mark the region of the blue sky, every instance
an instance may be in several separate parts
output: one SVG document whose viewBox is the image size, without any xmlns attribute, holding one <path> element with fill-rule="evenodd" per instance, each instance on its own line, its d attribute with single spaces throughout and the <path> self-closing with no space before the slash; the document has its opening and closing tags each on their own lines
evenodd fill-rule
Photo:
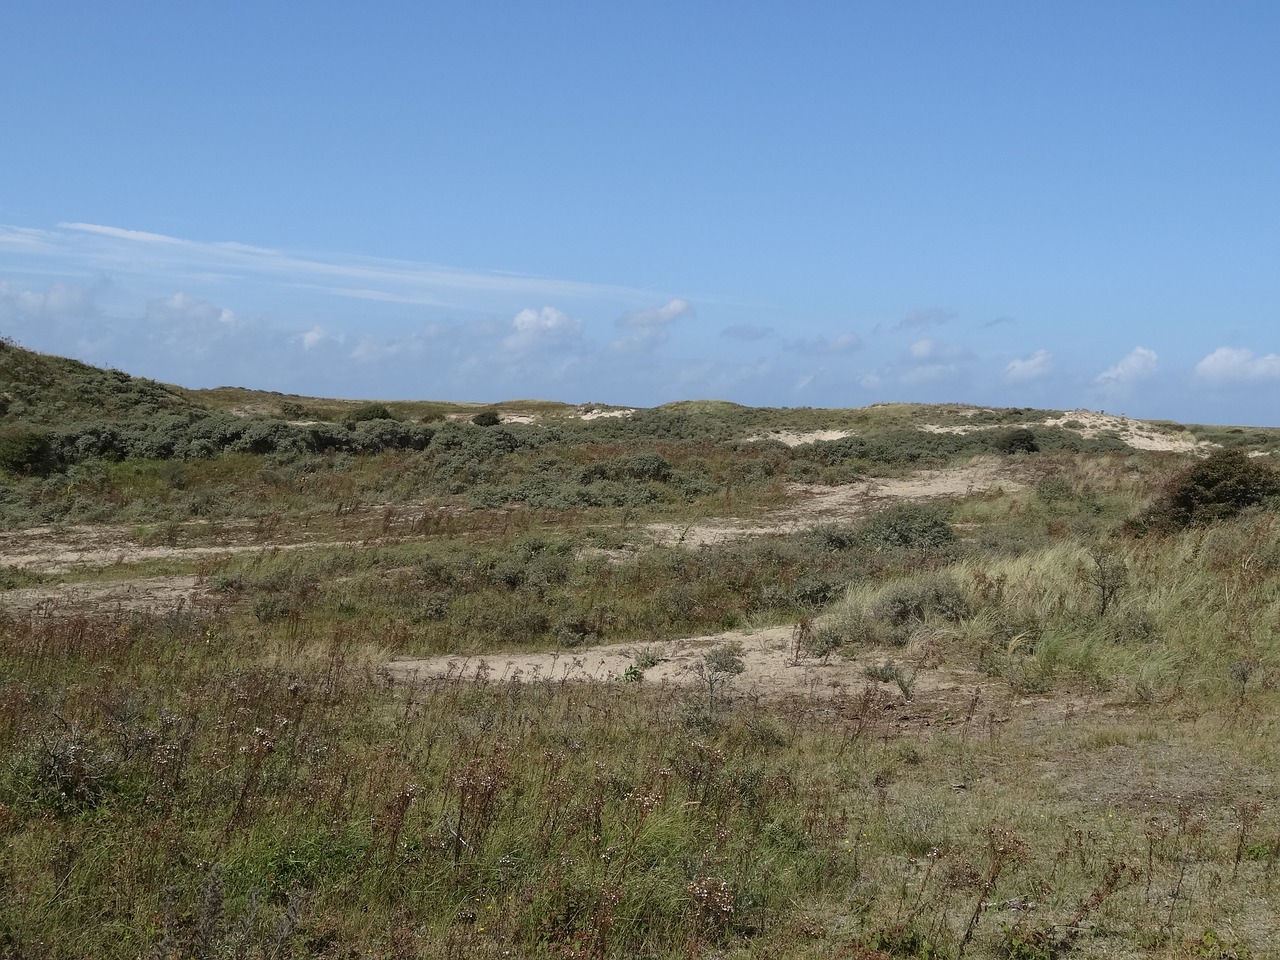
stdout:
<svg viewBox="0 0 1280 960">
<path fill-rule="evenodd" d="M 711 396 L 755 405 L 856 406 L 889 399 L 1073 407 L 1200 422 L 1280 425 L 1280 3 L 1269 2 L 877 3 L 283 3 L 12 3 L 0 13 L 0 332 L 28 346 L 191 386 L 237 385 L 329 396 L 474 400 L 533 398 L 640 405 Z"/>
</svg>

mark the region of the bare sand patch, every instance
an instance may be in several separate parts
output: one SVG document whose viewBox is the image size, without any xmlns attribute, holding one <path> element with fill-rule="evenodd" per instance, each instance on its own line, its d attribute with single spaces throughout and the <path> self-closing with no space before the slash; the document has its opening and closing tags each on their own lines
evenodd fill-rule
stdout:
<svg viewBox="0 0 1280 960">
<path fill-rule="evenodd" d="M 1198 441 L 1187 431 L 1174 432 L 1147 422 L 1126 417 L 1084 410 L 1074 410 L 1044 421 L 1003 424 L 969 424 L 953 425 L 921 424 L 919 429 L 930 433 L 966 435 L 972 433 L 1022 428 L 1033 429 L 1038 426 L 1059 427 L 1077 432 L 1083 437 L 1090 438 L 1111 433 L 1133 449 L 1174 452 L 1194 452 L 1210 449 L 1216 445 Z"/>
<path fill-rule="evenodd" d="M 1172 433 L 1141 420 L 1084 410 L 1067 411 L 1062 416 L 1045 421 L 1045 425 L 1063 427 L 1073 422 L 1081 425 L 1068 427 L 1076 430 L 1086 437 L 1093 437 L 1106 432 L 1114 432 L 1124 443 L 1136 449 L 1177 452 L 1193 452 L 1210 449 L 1215 445 L 1198 441 L 1187 431 Z"/>
<path fill-rule="evenodd" d="M 646 528 L 654 541 L 662 544 L 711 545 L 762 535 L 793 533 L 820 525 L 852 522 L 889 501 L 910 501 L 967 496 L 999 489 L 1016 490 L 1025 485 L 997 461 L 979 459 L 964 467 L 917 471 L 902 478 L 879 478 L 838 486 L 791 484 L 786 488 L 793 501 L 792 505 L 758 522 L 717 519 L 686 524 L 668 523 L 651 524 Z"/>
<path fill-rule="evenodd" d="M 841 430 L 824 430 L 805 432 L 797 432 L 781 430 L 775 430 L 767 434 L 751 436 L 745 439 L 749 442 L 772 440 L 780 442 L 790 447 L 794 447 L 822 441 L 832 441 L 846 438 L 854 435 L 853 431 Z"/>
<path fill-rule="evenodd" d="M 511 682 L 624 682 L 630 667 L 640 672 L 645 685 L 697 688 L 707 686 L 698 669 L 707 651 L 724 644 L 740 644 L 744 670 L 727 685 L 732 696 L 776 699 L 792 696 L 830 698 L 843 696 L 872 687 L 883 696 L 886 704 L 917 698 L 959 704 L 988 689 L 990 681 L 976 671 L 957 667 L 908 663 L 902 650 L 861 649 L 852 657 L 833 657 L 825 661 L 795 657 L 795 626 L 782 626 L 636 644 L 620 644 L 545 652 L 393 659 L 385 668 L 393 678 L 404 681 Z M 866 677 L 867 666 L 897 659 L 910 683 L 910 698 L 894 683 L 881 683 Z"/>
<path fill-rule="evenodd" d="M 632 408 L 623 408 L 621 409 L 606 410 L 594 409 L 578 414 L 578 418 L 585 421 L 589 421 L 598 419 L 617 418 L 627 418 L 633 416 L 636 411 Z"/>
<path fill-rule="evenodd" d="M 108 611 L 143 611 L 161 612 L 199 604 L 207 599 L 208 593 L 196 576 L 172 576 L 143 578 L 88 584 L 66 584 L 14 589 L 0 594 L 0 607 L 17 614 L 47 617 L 67 616 Z"/>
<path fill-rule="evenodd" d="M 57 574 L 88 571 L 155 560 L 195 560 L 246 553 L 283 551 L 312 548 L 365 546 L 370 540 L 281 542 L 276 539 L 264 540 L 254 532 L 252 524 L 244 523 L 238 531 L 227 525 L 219 529 L 224 536 L 217 545 L 139 544 L 134 537 L 137 527 L 111 526 L 77 526 L 62 528 L 38 527 L 17 531 L 0 532 L 0 563 L 10 568 L 45 574 Z"/>
</svg>

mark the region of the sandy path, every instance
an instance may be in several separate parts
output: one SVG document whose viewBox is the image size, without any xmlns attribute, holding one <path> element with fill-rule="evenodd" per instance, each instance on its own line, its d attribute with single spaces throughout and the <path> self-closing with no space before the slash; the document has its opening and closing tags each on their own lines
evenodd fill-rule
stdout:
<svg viewBox="0 0 1280 960">
<path fill-rule="evenodd" d="M 250 530 L 244 532 L 226 531 L 223 540 L 215 545 L 200 544 L 150 545 L 138 544 L 134 538 L 135 527 L 113 526 L 76 526 L 67 528 L 36 527 L 17 531 L 0 532 L 0 565 L 36 573 L 53 574 L 98 570 L 117 565 L 138 563 L 150 560 L 198 559 L 246 553 L 286 550 L 359 547 L 375 541 L 367 539 L 360 540 L 283 542 L 262 539 Z"/>
<path fill-rule="evenodd" d="M 207 600 L 208 594 L 195 576 L 170 576 L 133 579 L 91 584 L 66 584 L 51 586 L 14 589 L 0 593 L 0 608 L 17 615 L 64 616 L 120 610 L 162 612 L 196 604 Z"/>
<path fill-rule="evenodd" d="M 874 479 L 840 486 L 792 484 L 786 489 L 797 502 L 757 523 L 727 519 L 711 520 L 689 524 L 657 523 L 647 527 L 655 542 L 664 544 L 711 545 L 756 536 L 796 532 L 825 524 L 840 524 L 854 521 L 872 509 L 892 501 L 908 501 L 967 496 L 996 489 L 1015 490 L 1026 486 L 996 461 L 978 460 L 964 467 L 918 471 L 906 477 Z"/>
</svg>

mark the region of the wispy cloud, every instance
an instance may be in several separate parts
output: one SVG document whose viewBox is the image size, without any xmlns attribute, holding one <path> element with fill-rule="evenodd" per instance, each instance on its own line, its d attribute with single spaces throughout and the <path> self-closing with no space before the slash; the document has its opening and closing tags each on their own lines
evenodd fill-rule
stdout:
<svg viewBox="0 0 1280 960">
<path fill-rule="evenodd" d="M 612 350 L 623 353 L 652 350 L 666 341 L 669 335 L 668 328 L 676 319 L 691 314 L 693 310 L 692 305 L 684 298 L 673 298 L 660 307 L 632 312 L 621 317 L 616 322 L 617 327 L 632 331 L 629 335 L 614 341 L 611 345 Z"/>
<path fill-rule="evenodd" d="M 931 338 L 923 338 L 912 343 L 909 348 L 909 355 L 912 362 L 928 364 L 953 364 L 971 358 L 972 354 L 968 348 L 960 345 L 950 345 L 941 343 Z"/>
<path fill-rule="evenodd" d="M 1024 358 L 1017 358 L 1009 362 L 1004 371 L 1004 380 L 1011 382 L 1026 382 L 1044 377 L 1052 370 L 1053 362 L 1053 356 L 1051 352 L 1045 349 L 1038 349 L 1029 356 Z"/>
<path fill-rule="evenodd" d="M 65 221 L 55 229 L 39 230 L 0 225 L 0 247 L 17 250 L 30 257 L 103 273 L 147 278 L 168 285 L 178 276 L 238 276 L 285 287 L 306 288 L 330 296 L 482 310 L 499 307 L 483 299 L 513 298 L 553 300 L 602 300 L 641 303 L 653 296 L 652 292 L 621 286 L 507 272 L 474 270 L 423 262 L 335 253 L 303 253 L 272 249 L 236 241 L 208 242 L 109 225 Z"/>
<path fill-rule="evenodd" d="M 355 289 L 335 287 L 325 288 L 325 292 L 338 297 L 373 301 L 377 302 L 427 306 L 448 306 L 447 302 L 435 296 L 421 293 L 415 294 L 394 293 L 383 290 L 371 289 Z"/>
<path fill-rule="evenodd" d="M 900 383 L 910 386 L 950 378 L 958 373 L 961 364 L 972 359 L 972 352 L 966 346 L 942 343 L 932 338 L 922 338 L 913 342 L 908 349 L 907 367 L 899 376 Z"/>
<path fill-rule="evenodd" d="M 972 351 L 967 346 L 944 343 L 928 336 L 911 342 L 904 356 L 877 369 L 867 371 L 858 376 L 857 381 L 863 388 L 872 391 L 879 391 L 891 385 L 915 386 L 953 379 L 961 374 L 963 366 L 974 360 Z"/>
<path fill-rule="evenodd" d="M 1244 384 L 1272 380 L 1280 380 L 1280 356 L 1274 353 L 1258 357 L 1251 349 L 1219 347 L 1196 364 L 1194 374 L 1196 379 L 1204 384 L 1218 387 Z"/>
<path fill-rule="evenodd" d="M 99 312 L 94 292 L 84 285 L 76 284 L 55 283 L 43 292 L 27 289 L 0 279 L 0 321 L 11 328 L 30 324 L 59 323 L 71 320 L 90 319 Z"/>
<path fill-rule="evenodd" d="M 186 241 L 170 236 L 144 231 L 101 225 L 77 222 L 64 222 L 57 225 L 63 229 L 99 235 L 137 243 L 175 245 L 190 245 L 190 241 Z"/>
</svg>

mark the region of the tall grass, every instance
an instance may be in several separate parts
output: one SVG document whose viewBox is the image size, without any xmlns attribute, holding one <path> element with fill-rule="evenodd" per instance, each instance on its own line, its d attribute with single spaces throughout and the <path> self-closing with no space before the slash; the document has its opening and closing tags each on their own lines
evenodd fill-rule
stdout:
<svg viewBox="0 0 1280 960">
<path fill-rule="evenodd" d="M 1066 813 L 1055 782 L 1036 779 L 1002 731 L 973 714 L 953 731 L 922 739 L 897 731 L 869 689 L 817 704 L 729 702 L 708 726 L 682 690 L 546 681 L 521 685 L 453 681 L 424 686 L 389 685 L 377 669 L 382 657 L 340 628 L 311 630 L 290 647 L 254 651 L 227 622 L 190 617 L 5 624 L 3 657 L 24 667 L 5 684 L 0 730 L 7 759 L 2 782 L 6 899 L 0 910 L 0 941 L 13 956 L 540 956 L 830 955 L 880 950 L 892 956 L 991 956 L 1028 944 L 1140 942 L 1176 949 L 1232 913 L 1257 923 L 1276 855 L 1274 810 L 1238 810 L 1257 775 L 1244 767 L 1238 794 Z M 1153 714 L 1158 738 L 1186 739 L 1171 722 Z M 1141 742 L 1138 732 L 1119 732 L 1093 747 Z M 1233 879 L 1207 903 L 1213 872 Z"/>
</svg>

